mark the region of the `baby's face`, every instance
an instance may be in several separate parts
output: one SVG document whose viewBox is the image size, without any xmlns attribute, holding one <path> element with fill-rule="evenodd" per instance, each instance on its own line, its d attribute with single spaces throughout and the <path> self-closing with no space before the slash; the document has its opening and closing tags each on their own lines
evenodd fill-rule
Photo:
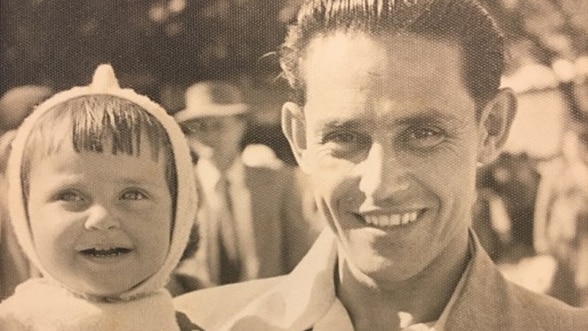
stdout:
<svg viewBox="0 0 588 331">
<path fill-rule="evenodd" d="M 114 296 L 130 289 L 150 277 L 163 265 L 169 249 L 172 212 L 172 203 L 165 175 L 165 158 L 161 154 L 158 160 L 153 160 L 146 139 L 142 139 L 141 153 L 138 157 L 121 154 L 83 152 L 78 154 L 69 146 L 62 146 L 61 151 L 41 159 L 36 159 L 31 168 L 29 188 L 28 212 L 34 243 L 41 263 L 53 277 L 74 291 L 99 296 Z"/>
</svg>

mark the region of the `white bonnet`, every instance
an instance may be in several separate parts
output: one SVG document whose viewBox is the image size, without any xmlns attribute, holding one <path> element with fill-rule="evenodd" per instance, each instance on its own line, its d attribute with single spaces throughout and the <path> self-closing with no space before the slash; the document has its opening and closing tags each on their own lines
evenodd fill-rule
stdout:
<svg viewBox="0 0 588 331">
<path fill-rule="evenodd" d="M 106 63 L 98 66 L 94 74 L 92 83 L 88 86 L 76 87 L 56 94 L 39 105 L 24 121 L 18 130 L 14 140 L 8 165 L 9 201 L 11 219 L 20 245 L 31 261 L 41 272 L 47 278 L 55 281 L 41 264 L 35 250 L 25 208 L 21 178 L 21 169 L 24 147 L 34 125 L 41 116 L 55 106 L 68 100 L 82 96 L 96 94 L 116 96 L 130 101 L 140 106 L 159 121 L 168 134 L 171 144 L 175 161 L 177 178 L 177 193 L 175 221 L 168 255 L 161 269 L 154 275 L 138 286 L 120 295 L 120 299 L 125 300 L 151 293 L 163 288 L 180 259 L 188 240 L 192 225 L 196 214 L 197 198 L 190 154 L 186 141 L 180 128 L 173 118 L 160 106 L 145 96 L 139 95 L 131 89 L 124 89 L 120 88 L 112 67 Z M 75 293 L 84 297 L 84 293 Z M 67 288 L 67 284 L 59 284 Z"/>
</svg>

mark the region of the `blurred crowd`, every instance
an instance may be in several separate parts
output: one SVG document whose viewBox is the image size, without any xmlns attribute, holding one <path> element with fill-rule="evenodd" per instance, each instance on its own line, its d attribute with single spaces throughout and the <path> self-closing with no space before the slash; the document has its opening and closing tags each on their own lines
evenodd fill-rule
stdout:
<svg viewBox="0 0 588 331">
<path fill-rule="evenodd" d="M 588 306 L 588 113 L 586 75 L 586 58 L 581 58 L 575 63 L 563 60 L 554 64 L 553 68 L 534 63 L 521 68 L 511 76 L 505 78 L 505 85 L 511 86 L 519 95 L 519 115 L 526 122 L 526 128 L 514 126 L 513 130 L 519 130 L 514 136 L 520 136 L 519 142 L 511 143 L 512 149 L 504 153 L 493 163 L 481 169 L 478 174 L 478 201 L 474 208 L 473 226 L 477 232 L 483 245 L 502 270 L 506 277 L 523 286 L 539 292 L 547 293 L 575 306 Z"/>
</svg>

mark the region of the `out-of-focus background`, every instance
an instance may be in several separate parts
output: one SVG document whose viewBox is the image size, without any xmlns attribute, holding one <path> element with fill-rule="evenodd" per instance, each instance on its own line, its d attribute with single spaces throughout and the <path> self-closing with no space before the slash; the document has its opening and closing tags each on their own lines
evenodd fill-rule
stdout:
<svg viewBox="0 0 588 331">
<path fill-rule="evenodd" d="M 161 103 L 172 113 L 184 108 L 184 89 L 195 82 L 212 79 L 228 80 L 240 86 L 255 110 L 244 144 L 261 143 L 270 146 L 279 158 L 292 165 L 294 161 L 279 128 L 279 112 L 281 105 L 288 97 L 287 85 L 279 76 L 279 68 L 275 51 L 282 41 L 288 23 L 294 19 L 300 0 L 0 0 L 0 96 L 19 86 L 47 86 L 55 91 L 86 83 L 97 64 L 107 62 L 113 65 L 124 87 L 131 87 Z M 474 227 L 491 256 L 501 265 L 506 276 L 532 289 L 550 294 L 575 305 L 588 305 L 588 67 L 588 0 L 485 0 L 484 3 L 506 33 L 509 53 L 504 85 L 513 88 L 519 97 L 519 110 L 505 153 L 494 163 L 480 169 L 479 202 L 474 210 Z M 0 101 L 0 107 L 7 108 L 31 99 L 23 94 L 19 98 Z M 8 117 L 2 117 L 0 133 L 11 128 Z"/>
</svg>

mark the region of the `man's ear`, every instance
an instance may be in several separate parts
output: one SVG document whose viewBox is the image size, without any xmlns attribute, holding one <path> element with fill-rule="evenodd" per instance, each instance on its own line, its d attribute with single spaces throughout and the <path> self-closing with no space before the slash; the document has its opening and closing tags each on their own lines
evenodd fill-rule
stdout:
<svg viewBox="0 0 588 331">
<path fill-rule="evenodd" d="M 498 156 L 508 137 L 516 112 L 517 105 L 516 98 L 513 91 L 508 88 L 500 90 L 495 97 L 488 102 L 482 110 L 479 125 L 480 129 L 478 162 L 485 164 L 493 161 Z"/>
<path fill-rule="evenodd" d="M 303 155 L 306 149 L 306 125 L 303 110 L 300 106 L 292 102 L 287 102 L 283 105 L 282 110 L 281 123 L 283 132 L 287 139 L 298 164 L 302 170 L 306 172 Z"/>
</svg>

